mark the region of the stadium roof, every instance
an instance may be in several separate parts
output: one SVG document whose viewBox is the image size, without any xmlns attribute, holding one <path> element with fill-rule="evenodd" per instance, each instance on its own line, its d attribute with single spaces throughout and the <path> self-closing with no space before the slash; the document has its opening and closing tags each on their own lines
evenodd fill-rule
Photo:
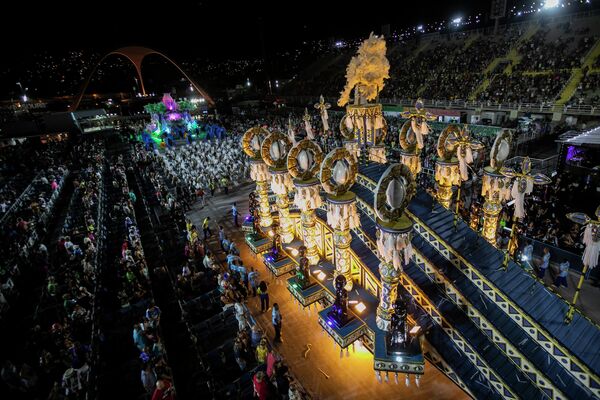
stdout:
<svg viewBox="0 0 600 400">
<path fill-rule="evenodd" d="M 583 132 L 569 131 L 565 133 L 560 136 L 558 142 L 573 145 L 577 145 L 581 146 L 586 145 L 600 145 L 600 126 Z"/>
</svg>

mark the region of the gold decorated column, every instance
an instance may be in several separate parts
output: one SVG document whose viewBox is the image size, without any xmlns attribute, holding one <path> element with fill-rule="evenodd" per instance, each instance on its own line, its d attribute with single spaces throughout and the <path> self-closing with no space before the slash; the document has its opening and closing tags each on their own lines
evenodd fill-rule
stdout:
<svg viewBox="0 0 600 400">
<path fill-rule="evenodd" d="M 292 180 L 287 170 L 287 155 L 292 146 L 289 137 L 278 131 L 274 131 L 263 140 L 261 148 L 261 155 L 263 160 L 269 167 L 269 171 L 271 178 L 271 190 L 276 196 L 276 204 L 278 211 L 280 236 L 282 243 L 289 243 L 293 241 L 294 235 L 294 224 L 289 214 L 289 190 L 293 188 Z"/>
<path fill-rule="evenodd" d="M 263 227 L 269 227 L 273 224 L 273 219 L 271 213 L 268 196 L 268 183 L 265 181 L 257 181 L 257 189 L 259 200 L 259 205 L 260 225 Z"/>
<path fill-rule="evenodd" d="M 400 278 L 400 271 L 394 268 L 392 263 L 388 262 L 381 262 L 379 266 L 379 270 L 381 277 L 381 292 L 376 314 L 376 322 L 379 329 L 386 331 L 388 331 L 390 327 L 392 316 L 394 312 L 393 306 L 397 298 L 397 289 Z"/>
<path fill-rule="evenodd" d="M 264 128 L 257 126 L 249 129 L 245 132 L 242 138 L 242 146 L 243 150 L 250 158 L 250 178 L 256 182 L 256 192 L 258 196 L 260 226 L 264 227 L 268 227 L 272 225 L 273 221 L 271 214 L 268 196 L 268 185 L 269 177 L 268 167 L 263 161 L 261 155 L 261 148 L 263 140 L 271 133 Z"/>
<path fill-rule="evenodd" d="M 346 148 L 336 148 L 327 155 L 321 164 L 320 177 L 323 188 L 327 193 L 327 223 L 333 230 L 335 272 L 334 279 L 341 274 L 345 277 L 346 284 L 345 288 L 348 292 L 353 286 L 351 266 L 351 259 L 349 250 L 351 239 L 350 229 L 360 227 L 360 222 L 356 209 L 356 195 L 348 190 L 355 182 L 357 173 L 357 165 L 355 156 Z"/>
<path fill-rule="evenodd" d="M 512 141 L 512 137 L 509 131 L 505 130 L 498 133 L 491 150 L 490 155 L 490 165 L 485 168 L 482 183 L 482 194 L 485 199 L 483 207 L 483 223 L 482 234 L 487 241 L 493 245 L 496 245 L 496 237 L 499 215 L 506 200 L 510 199 L 510 178 L 506 177 L 500 172 L 505 160 L 508 158 Z"/>
<path fill-rule="evenodd" d="M 435 179 L 438 184 L 438 188 L 436 194 L 436 198 L 441 205 L 448 209 L 450 209 L 453 192 L 452 187 L 460 184 L 460 177 L 458 161 L 445 161 L 437 160 L 435 168 Z"/>
<path fill-rule="evenodd" d="M 294 201 L 296 205 L 301 211 L 301 218 L 302 238 L 306 249 L 306 255 L 310 265 L 316 265 L 320 258 L 316 241 L 316 222 L 315 209 L 321 205 L 320 190 L 317 179 L 311 181 L 300 181 L 294 180 L 294 185 L 296 188 L 296 193 Z"/>
<path fill-rule="evenodd" d="M 459 135 L 460 129 L 455 125 L 448 125 L 441 133 L 438 139 L 437 148 L 438 159 L 435 166 L 435 179 L 438 184 L 438 188 L 436 194 L 436 200 L 446 208 L 450 209 L 452 197 L 452 187 L 460 185 L 461 179 L 458 159 L 455 156 L 455 148 L 453 142 Z"/>
<path fill-rule="evenodd" d="M 405 214 L 404 210 L 416 192 L 416 186 L 414 178 L 408 167 L 402 164 L 392 164 L 384 173 L 379 181 L 375 191 L 374 207 L 377 218 L 377 248 L 381 262 L 379 268 L 381 279 L 381 289 L 379 303 L 377 310 L 376 321 L 378 328 L 385 331 L 389 330 L 394 311 L 393 307 L 397 299 L 397 289 L 399 278 L 404 266 L 409 262 L 412 255 L 411 239 L 412 235 L 412 223 Z"/>
<path fill-rule="evenodd" d="M 296 192 L 294 198 L 294 203 L 301 212 L 302 239 L 306 248 L 306 257 L 308 258 L 310 265 L 316 265 L 320 258 L 316 241 L 316 236 L 315 227 L 316 223 L 315 214 L 315 209 L 321 206 L 322 202 L 320 195 L 320 188 L 319 181 L 315 177 L 319 169 L 323 156 L 322 152 L 319 146 L 309 138 L 302 140 L 292 147 L 287 156 L 287 167 L 290 174 L 293 178 L 293 184 L 296 188 Z"/>
</svg>

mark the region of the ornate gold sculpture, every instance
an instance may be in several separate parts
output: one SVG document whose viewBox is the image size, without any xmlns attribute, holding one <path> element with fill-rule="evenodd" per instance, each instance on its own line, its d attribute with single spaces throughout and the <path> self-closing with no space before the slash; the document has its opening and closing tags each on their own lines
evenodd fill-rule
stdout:
<svg viewBox="0 0 600 400">
<path fill-rule="evenodd" d="M 290 151 L 287 158 L 287 165 L 290 175 L 294 178 L 293 183 L 296 188 L 296 192 L 294 202 L 301 212 L 302 235 L 307 251 L 306 255 L 311 265 L 318 263 L 319 257 L 316 241 L 315 226 L 315 209 L 321 205 L 321 199 L 319 191 L 319 182 L 316 176 L 319 170 L 323 155 L 320 147 L 310 139 L 306 138 L 297 143 Z"/>
<path fill-rule="evenodd" d="M 502 204 L 506 201 L 510 199 L 510 178 L 508 178 L 501 173 L 501 169 L 509 155 L 512 141 L 512 136 L 508 130 L 504 130 L 498 133 L 490 153 L 490 165 L 485 168 L 482 185 L 482 194 L 485 198 L 485 202 L 483 206 L 483 225 L 482 234 L 487 241 L 493 245 L 496 245 L 496 235 L 499 215 L 502 209 Z"/>
<path fill-rule="evenodd" d="M 294 235 L 294 224 L 289 215 L 289 202 L 288 195 L 289 191 L 293 186 L 291 178 L 286 167 L 287 161 L 287 154 L 292 146 L 289 137 L 278 131 L 274 131 L 263 140 L 261 148 L 261 154 L 264 161 L 269 167 L 269 171 L 271 175 L 271 189 L 276 196 L 276 204 L 278 209 L 279 217 L 280 235 L 282 243 L 289 243 L 293 241 Z"/>
<path fill-rule="evenodd" d="M 401 128 L 399 134 L 399 143 L 401 148 L 400 155 L 401 163 L 408 166 L 415 177 L 421 171 L 420 152 L 424 145 L 423 136 L 428 134 L 431 131 L 426 122 L 435 120 L 436 116 L 426 111 L 422 100 L 418 99 L 415 104 L 415 109 L 402 113 L 403 117 L 408 119 Z"/>
<path fill-rule="evenodd" d="M 351 259 L 349 249 L 351 240 L 350 229 L 360 226 L 360 221 L 356 209 L 356 195 L 348 190 L 354 183 L 357 175 L 357 166 L 355 158 L 346 148 L 336 148 L 327 155 L 321 165 L 320 174 L 321 185 L 328 194 L 327 199 L 328 210 L 327 215 L 327 222 L 334 230 L 333 238 L 334 242 L 335 276 L 344 275 L 346 283 L 345 289 L 349 291 L 353 286 L 351 271 Z"/>
<path fill-rule="evenodd" d="M 249 129 L 245 132 L 242 138 L 242 146 L 243 150 L 250 158 L 250 176 L 256 183 L 256 191 L 258 195 L 259 203 L 260 226 L 265 227 L 269 227 L 273 223 L 268 198 L 268 187 L 267 180 L 269 179 L 268 168 L 261 158 L 261 148 L 262 142 L 270 133 L 264 128 L 257 126 Z"/>
<path fill-rule="evenodd" d="M 414 178 L 408 167 L 402 164 L 392 164 L 384 173 L 377 184 L 374 202 L 374 206 L 377 216 L 377 247 L 381 262 L 379 267 L 382 286 L 376 319 L 378 327 L 383 330 L 389 330 L 393 312 L 393 306 L 396 301 L 397 293 L 397 286 L 403 266 L 408 263 L 412 254 L 411 237 L 412 223 L 405 214 L 404 210 L 410 200 L 416 192 L 416 186 Z"/>
<path fill-rule="evenodd" d="M 318 110 L 322 121 L 324 132 L 328 131 L 329 130 L 328 119 L 328 114 L 327 110 L 332 106 L 330 104 L 325 102 L 324 98 L 321 94 L 320 98 L 319 103 L 314 104 L 314 108 Z"/>
<path fill-rule="evenodd" d="M 457 125 L 448 125 L 441 133 L 438 139 L 436 147 L 439 159 L 436 161 L 435 172 L 435 179 L 438 184 L 438 189 L 436 195 L 437 199 L 445 208 L 449 208 L 452 197 L 452 186 L 460 184 L 460 176 L 458 160 L 455 156 L 455 149 L 454 142 L 449 139 L 452 137 L 458 137 L 460 129 Z"/>
<path fill-rule="evenodd" d="M 379 92 L 384 88 L 384 80 L 388 78 L 389 63 L 385 55 L 386 45 L 383 38 L 378 38 L 372 34 L 360 47 L 357 54 L 348 65 L 346 74 L 347 82 L 337 105 L 346 106 L 346 114 L 340 122 L 340 131 L 347 141 L 345 145 L 351 153 L 358 157 L 361 148 L 368 149 L 369 159 L 376 162 L 386 163 L 384 140 L 388 130 L 387 124 L 383 116 L 381 104 L 375 103 L 366 103 L 377 99 Z M 348 104 L 350 100 L 350 94 L 354 88 L 354 104 Z"/>
<path fill-rule="evenodd" d="M 515 211 L 512 220 L 512 227 L 510 239 L 508 245 L 508 254 L 513 255 L 518 247 L 516 231 L 518 221 L 525 216 L 524 199 L 525 195 L 530 194 L 533 189 L 533 185 L 545 185 L 550 183 L 552 179 L 541 173 L 531 174 L 531 160 L 526 156 L 521 163 L 521 172 L 518 172 L 512 168 L 506 167 L 501 167 L 500 171 L 504 176 L 515 179 L 511 191 L 511 196 L 515 201 Z"/>
</svg>

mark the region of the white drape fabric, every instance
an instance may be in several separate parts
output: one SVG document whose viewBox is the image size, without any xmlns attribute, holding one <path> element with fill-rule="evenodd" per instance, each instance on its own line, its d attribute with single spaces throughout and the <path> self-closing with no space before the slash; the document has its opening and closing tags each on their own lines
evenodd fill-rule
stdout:
<svg viewBox="0 0 600 400">
<path fill-rule="evenodd" d="M 600 234 L 594 234 L 594 230 L 600 229 L 600 225 L 596 224 L 595 227 L 592 223 L 588 223 L 584 232 L 583 243 L 586 245 L 583 256 L 583 261 L 584 265 L 588 265 L 590 270 L 596 267 L 598 262 L 598 258 L 600 251 Z"/>
<path fill-rule="evenodd" d="M 328 225 L 334 229 L 343 230 L 352 229 L 360 226 L 360 222 L 356 207 L 356 202 L 344 204 L 338 204 L 328 203 L 327 220 Z"/>
<path fill-rule="evenodd" d="M 533 180 L 525 178 L 517 178 L 514 182 L 511 191 L 511 195 L 515 202 L 515 216 L 518 218 L 523 218 L 525 215 L 524 199 L 525 195 L 530 194 L 533 189 Z M 526 179 L 525 191 L 521 192 L 519 188 L 519 181 L 522 179 Z"/>
<path fill-rule="evenodd" d="M 393 265 L 396 270 L 401 271 L 403 270 L 403 265 L 408 264 L 413 254 L 413 251 L 410 239 L 410 233 L 391 233 L 380 230 L 380 234 L 377 243 L 379 255 L 384 261 Z"/>
<path fill-rule="evenodd" d="M 319 185 L 313 185 L 315 186 L 301 187 L 297 187 L 296 192 L 294 198 L 294 203 L 300 211 L 307 211 L 313 209 L 319 208 L 322 204 L 322 200 L 319 193 Z"/>
</svg>

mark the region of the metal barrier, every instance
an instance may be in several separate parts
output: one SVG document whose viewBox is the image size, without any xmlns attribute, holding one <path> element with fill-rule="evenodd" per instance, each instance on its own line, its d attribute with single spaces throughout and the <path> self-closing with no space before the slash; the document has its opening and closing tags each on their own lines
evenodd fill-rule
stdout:
<svg viewBox="0 0 600 400">
<path fill-rule="evenodd" d="M 590 105 L 585 104 L 581 105 L 561 105 L 553 103 L 495 103 L 487 101 L 454 100 L 442 99 L 438 100 L 428 99 L 424 99 L 425 108 L 441 108 L 463 110 L 480 110 L 512 112 L 510 111 L 523 112 L 545 113 L 549 114 L 556 113 L 575 115 L 587 115 L 600 116 L 600 108 Z M 414 99 L 408 99 L 392 97 L 390 98 L 380 98 L 379 100 L 382 104 L 399 105 L 405 107 L 414 107 Z M 304 104 L 313 104 L 317 96 L 282 96 L 284 99 Z M 331 97 L 326 97 L 325 101 L 335 104 L 337 103 L 337 98 Z"/>
<path fill-rule="evenodd" d="M 557 163 L 558 159 L 558 155 L 554 155 L 545 159 L 529 158 L 532 163 L 532 171 L 536 172 L 540 172 L 546 174 L 550 174 L 556 170 Z M 523 156 L 516 156 L 505 161 L 507 165 L 520 165 L 525 157 Z"/>
</svg>

